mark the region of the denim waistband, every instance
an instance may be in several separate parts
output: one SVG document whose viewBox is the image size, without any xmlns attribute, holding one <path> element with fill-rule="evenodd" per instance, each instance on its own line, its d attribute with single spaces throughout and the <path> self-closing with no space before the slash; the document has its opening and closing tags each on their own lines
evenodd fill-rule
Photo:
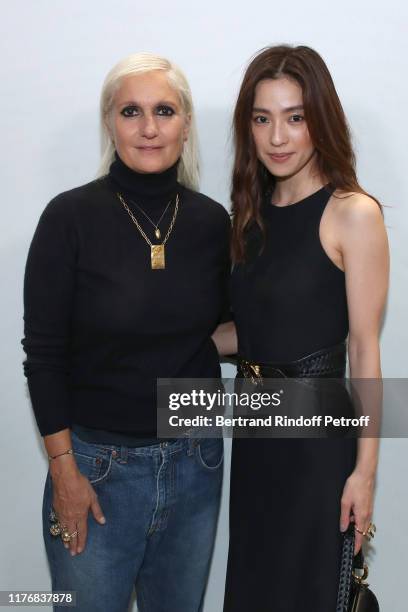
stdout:
<svg viewBox="0 0 408 612">
<path fill-rule="evenodd" d="M 189 455 L 194 454 L 196 448 L 202 441 L 200 438 L 184 437 L 173 439 L 167 439 L 163 443 L 156 440 L 154 444 L 145 446 L 131 447 L 124 445 L 96 442 L 83 441 L 72 429 L 72 444 L 75 452 L 80 454 L 89 455 L 103 459 L 110 455 L 120 461 L 126 461 L 128 456 L 142 456 L 151 457 L 164 455 L 169 456 L 181 452 L 185 452 Z"/>
</svg>

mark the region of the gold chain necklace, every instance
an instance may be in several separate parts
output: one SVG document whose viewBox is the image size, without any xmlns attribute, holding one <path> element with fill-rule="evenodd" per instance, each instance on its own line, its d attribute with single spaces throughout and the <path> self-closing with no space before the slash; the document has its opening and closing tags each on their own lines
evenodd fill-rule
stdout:
<svg viewBox="0 0 408 612">
<path fill-rule="evenodd" d="M 159 227 L 158 227 L 168 209 L 171 202 L 171 198 L 165 207 L 164 211 L 157 222 L 158 223 L 154 223 L 153 221 L 147 214 L 135 201 L 131 200 L 130 200 L 138 209 L 145 217 L 151 224 L 155 229 L 155 235 L 158 240 L 161 238 L 161 233 Z"/>
<path fill-rule="evenodd" d="M 152 243 L 145 233 L 125 201 L 120 193 L 117 193 L 117 196 L 132 220 L 143 237 L 149 245 L 151 249 L 151 269 L 165 269 L 165 252 L 164 247 L 171 233 L 177 216 L 179 201 L 179 196 L 177 193 L 176 197 L 174 213 L 168 230 L 162 243 L 158 245 L 153 245 Z"/>
</svg>

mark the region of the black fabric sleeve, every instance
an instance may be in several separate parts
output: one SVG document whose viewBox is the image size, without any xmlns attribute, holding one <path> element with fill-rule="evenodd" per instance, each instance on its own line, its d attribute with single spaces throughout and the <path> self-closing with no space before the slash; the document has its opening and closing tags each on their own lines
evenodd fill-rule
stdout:
<svg viewBox="0 0 408 612">
<path fill-rule="evenodd" d="M 55 433 L 70 426 L 70 406 L 68 385 L 70 332 L 75 279 L 76 242 L 72 215 L 68 203 L 59 196 L 47 206 L 40 219 L 29 250 L 25 273 L 24 290 L 24 336 L 22 343 L 27 356 L 24 362 L 24 372 L 27 377 L 31 400 L 38 427 L 42 436 Z"/>
</svg>

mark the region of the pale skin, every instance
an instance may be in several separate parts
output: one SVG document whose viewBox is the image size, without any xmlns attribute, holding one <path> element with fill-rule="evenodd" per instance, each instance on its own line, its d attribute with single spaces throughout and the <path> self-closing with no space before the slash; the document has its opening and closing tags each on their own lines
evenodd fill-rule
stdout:
<svg viewBox="0 0 408 612">
<path fill-rule="evenodd" d="M 112 107 L 105 119 L 106 125 L 119 156 L 126 165 L 137 172 L 146 173 L 160 173 L 174 165 L 181 155 L 184 143 L 188 137 L 191 117 L 184 110 L 178 93 L 169 83 L 164 71 L 152 71 L 123 78 L 114 96 Z M 80 473 L 73 455 L 64 454 L 50 461 L 50 472 L 53 484 L 53 506 L 60 523 L 67 528 L 70 534 L 77 532 L 66 547 L 73 556 L 83 551 L 86 545 L 88 512 L 91 512 L 95 520 L 101 525 L 106 522 L 95 491 L 87 479 Z M 53 456 L 63 453 L 72 446 L 70 429 L 66 429 L 44 437 L 44 444 L 48 455 Z"/>
<path fill-rule="evenodd" d="M 322 217 L 320 227 L 320 241 L 327 255 L 338 268 L 344 271 L 345 275 L 349 322 L 348 352 L 351 378 L 381 378 L 379 335 L 388 287 L 389 267 L 388 243 L 383 218 L 379 207 L 374 200 L 364 194 L 335 192 L 328 203 Z M 276 178 L 276 183 L 271 204 L 278 206 L 288 206 L 315 192 L 328 182 L 317 173 L 315 162 L 315 151 L 304 117 L 302 92 L 300 86 L 294 81 L 285 77 L 260 81 L 256 88 L 251 129 L 259 159 Z M 378 438 L 359 438 L 358 443 L 358 453 L 355 467 L 345 484 L 341 500 L 340 528 L 345 531 L 353 515 L 357 529 L 365 532 L 372 518 L 375 479 L 378 457 Z M 214 339 L 221 354 L 228 354 L 236 342 L 236 333 L 231 323 L 229 328 L 215 334 Z M 361 548 L 363 536 L 356 531 L 355 553 Z"/>
</svg>

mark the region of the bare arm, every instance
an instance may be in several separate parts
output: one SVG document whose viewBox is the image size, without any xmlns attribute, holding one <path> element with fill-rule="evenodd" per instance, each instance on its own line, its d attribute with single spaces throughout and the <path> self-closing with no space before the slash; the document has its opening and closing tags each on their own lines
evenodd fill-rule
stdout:
<svg viewBox="0 0 408 612">
<path fill-rule="evenodd" d="M 379 336 L 388 287 L 389 265 L 388 243 L 382 215 L 378 206 L 371 198 L 360 194 L 354 194 L 344 200 L 342 206 L 339 239 L 345 274 L 349 319 L 349 352 L 350 374 L 353 379 L 381 379 Z M 342 500 L 341 528 L 347 528 L 351 511 L 355 517 L 356 525 L 361 531 L 365 531 L 371 519 L 373 507 L 373 497 L 375 477 L 378 459 L 378 438 L 361 437 L 358 441 L 358 451 L 355 469 L 347 481 L 344 490 Z M 356 532 L 356 553 L 361 546 L 363 536 Z M 370 394 L 366 394 L 366 402 Z"/>
</svg>

